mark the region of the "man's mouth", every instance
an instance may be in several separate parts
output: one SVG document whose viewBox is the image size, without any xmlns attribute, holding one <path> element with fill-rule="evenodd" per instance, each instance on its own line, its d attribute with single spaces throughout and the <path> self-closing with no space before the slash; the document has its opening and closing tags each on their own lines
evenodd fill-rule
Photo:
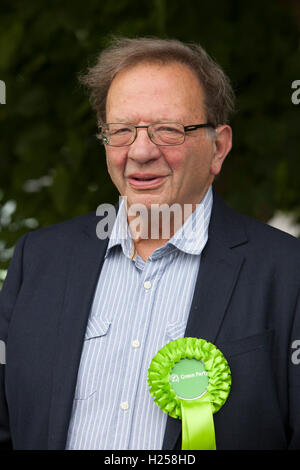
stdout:
<svg viewBox="0 0 300 470">
<path fill-rule="evenodd" d="M 129 184 L 134 187 L 138 188 L 143 189 L 159 186 L 163 181 L 166 177 L 162 175 L 146 174 L 133 174 L 128 177 Z"/>
</svg>

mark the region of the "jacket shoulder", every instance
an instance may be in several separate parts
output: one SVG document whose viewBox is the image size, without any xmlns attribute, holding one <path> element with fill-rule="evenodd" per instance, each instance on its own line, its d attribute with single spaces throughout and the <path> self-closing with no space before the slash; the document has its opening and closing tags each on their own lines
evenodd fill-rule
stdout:
<svg viewBox="0 0 300 470">
<path fill-rule="evenodd" d="M 74 246 L 78 245 L 84 240 L 96 240 L 96 227 L 99 219 L 94 212 L 86 214 L 54 224 L 29 232 L 18 242 L 24 242 L 24 248 L 25 260 L 29 258 L 31 260 L 30 265 L 34 259 L 40 259 L 40 261 L 48 256 L 60 257 L 65 257 L 73 250 Z"/>
<path fill-rule="evenodd" d="M 219 235 L 213 235 L 224 238 L 231 247 L 237 247 L 243 253 L 257 262 L 267 260 L 271 263 L 288 266 L 288 264 L 295 266 L 300 262 L 300 240 L 297 238 L 283 231 L 273 227 L 263 222 L 238 212 L 228 206 L 218 194 L 216 194 L 214 200 L 215 205 L 211 231 L 211 233 L 219 232 Z"/>
<path fill-rule="evenodd" d="M 255 219 L 245 215 L 238 214 L 242 223 L 243 223 L 246 231 L 250 239 L 260 241 L 263 243 L 269 242 L 271 246 L 279 244 L 283 246 L 289 247 L 294 250 L 300 250 L 300 240 L 294 236 L 284 231 L 274 227 L 268 224 Z"/>
</svg>

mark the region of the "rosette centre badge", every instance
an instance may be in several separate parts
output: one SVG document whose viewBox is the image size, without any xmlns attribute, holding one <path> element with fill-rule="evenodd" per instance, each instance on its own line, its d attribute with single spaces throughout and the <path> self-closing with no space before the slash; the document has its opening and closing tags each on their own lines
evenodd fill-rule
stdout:
<svg viewBox="0 0 300 470">
<path fill-rule="evenodd" d="M 205 369 L 203 362 L 195 359 L 183 359 L 176 363 L 171 372 L 170 379 L 171 386 L 178 398 L 186 400 L 193 400 L 201 397 L 206 393 L 209 382 L 208 373 Z"/>
<path fill-rule="evenodd" d="M 150 392 L 155 402 L 163 411 L 171 416 L 182 420 L 182 450 L 215 450 L 216 446 L 213 416 L 224 404 L 229 394 L 231 385 L 231 375 L 229 366 L 221 351 L 212 344 L 202 339 L 194 338 L 180 338 L 167 344 L 156 354 L 151 363 L 148 372 L 148 383 L 150 387 Z"/>
</svg>

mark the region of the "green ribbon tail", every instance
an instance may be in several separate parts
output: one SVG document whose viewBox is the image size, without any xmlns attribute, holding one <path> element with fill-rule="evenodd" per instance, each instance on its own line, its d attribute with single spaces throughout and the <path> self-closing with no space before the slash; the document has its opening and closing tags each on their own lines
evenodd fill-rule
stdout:
<svg viewBox="0 0 300 470">
<path fill-rule="evenodd" d="M 181 400 L 182 422 L 182 450 L 216 450 L 215 433 L 212 409 L 210 402 L 206 397 L 201 397 L 200 399 L 194 400 Z"/>
</svg>

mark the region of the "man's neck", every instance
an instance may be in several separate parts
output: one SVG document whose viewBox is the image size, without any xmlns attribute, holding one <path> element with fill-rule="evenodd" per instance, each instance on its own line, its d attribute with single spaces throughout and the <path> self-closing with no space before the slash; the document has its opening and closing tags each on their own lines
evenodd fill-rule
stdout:
<svg viewBox="0 0 300 470">
<path fill-rule="evenodd" d="M 134 247 L 134 254 L 138 254 L 145 262 L 149 256 L 150 257 L 155 250 L 165 245 L 184 224 L 186 220 L 192 213 L 197 208 L 197 204 L 187 205 L 184 211 L 178 203 L 175 212 L 173 206 L 171 211 L 166 204 L 166 211 L 163 211 L 158 207 L 148 210 L 142 214 L 140 214 L 138 218 L 128 216 L 128 220 Z"/>
<path fill-rule="evenodd" d="M 137 253 L 145 262 L 149 256 L 150 258 L 155 250 L 165 245 L 174 235 L 178 231 L 182 228 L 186 221 L 195 211 L 207 193 L 206 190 L 199 203 L 184 204 L 183 208 L 180 204 L 174 204 L 171 206 L 164 204 L 160 205 L 156 204 L 152 205 L 151 208 L 142 207 L 137 209 L 137 212 L 131 211 L 132 207 L 127 208 L 127 220 L 133 243 L 133 258 Z"/>
<path fill-rule="evenodd" d="M 134 251 L 133 257 L 137 254 L 145 261 L 150 257 L 151 257 L 153 252 L 157 249 L 163 246 L 167 243 L 168 240 L 164 239 L 154 240 L 150 239 L 144 240 L 146 239 L 141 239 L 137 241 L 133 241 Z"/>
</svg>

